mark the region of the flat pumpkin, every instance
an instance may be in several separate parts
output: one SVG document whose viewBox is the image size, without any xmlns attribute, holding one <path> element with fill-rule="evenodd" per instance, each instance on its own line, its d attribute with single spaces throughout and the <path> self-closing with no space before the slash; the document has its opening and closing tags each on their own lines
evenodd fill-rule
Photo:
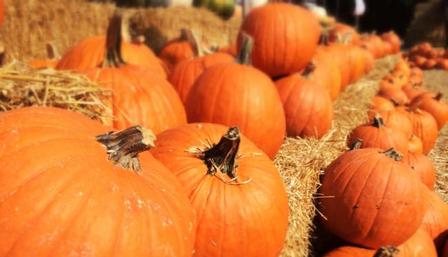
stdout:
<svg viewBox="0 0 448 257">
<path fill-rule="evenodd" d="M 43 107 L 28 107 L 0 114 L 0 138 L 2 142 L 0 153 L 0 255 L 22 257 L 31 256 L 104 256 L 141 257 L 145 256 L 190 257 L 194 247 L 195 217 L 193 209 L 175 176 L 147 151 L 154 139 L 150 132 L 137 126 L 120 133 L 109 133 L 110 129 L 78 113 L 55 108 Z"/>
<path fill-rule="evenodd" d="M 217 124 L 193 123 L 168 130 L 158 135 L 156 145 L 150 152 L 173 172 L 182 184 L 185 190 L 198 214 L 198 224 L 196 236 L 195 250 L 192 256 L 209 257 L 233 257 L 237 256 L 254 257 L 264 256 L 269 257 L 278 256 L 283 248 L 288 222 L 288 203 L 284 186 L 278 171 L 271 160 L 262 151 L 246 138 L 240 134 L 238 128 L 228 128 Z"/>
<path fill-rule="evenodd" d="M 325 170 L 319 192 L 325 197 L 320 198 L 318 207 L 325 218 L 321 220 L 329 231 L 348 242 L 366 247 L 375 249 L 385 245 L 398 245 L 403 243 L 415 233 L 421 224 L 425 209 L 423 199 L 422 184 L 409 167 L 399 161 L 399 157 L 393 149 L 387 151 L 377 148 L 364 148 L 348 151 L 332 162 Z"/>
</svg>

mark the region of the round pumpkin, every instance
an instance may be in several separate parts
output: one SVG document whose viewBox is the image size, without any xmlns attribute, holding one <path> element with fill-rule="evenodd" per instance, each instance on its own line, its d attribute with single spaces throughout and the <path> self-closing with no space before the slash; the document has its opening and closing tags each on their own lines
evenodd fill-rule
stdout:
<svg viewBox="0 0 448 257">
<path fill-rule="evenodd" d="M 383 33 L 381 36 L 382 40 L 383 40 L 392 46 L 392 53 L 400 53 L 401 41 L 398 35 L 393 31 L 388 31 L 390 32 Z"/>
<path fill-rule="evenodd" d="M 354 44 L 354 45 L 358 44 L 360 40 L 360 36 L 354 27 L 350 26 L 350 25 L 338 22 L 336 22 L 329 32 L 328 37 L 329 41 L 332 42 L 339 42 L 343 41 L 349 44 Z"/>
<path fill-rule="evenodd" d="M 331 99 L 335 100 L 340 93 L 341 89 L 341 73 L 338 65 L 338 61 L 333 57 L 326 47 L 321 46 L 317 48 L 316 53 L 313 59 L 312 63 L 315 65 L 316 69 L 314 72 L 315 76 L 321 79 L 321 81 L 329 91 Z"/>
<path fill-rule="evenodd" d="M 330 129 L 333 118 L 333 108 L 330 96 L 324 87 L 316 83 L 309 77 L 308 69 L 301 74 L 294 74 L 279 80 L 275 82 L 282 101 L 286 119 L 286 125 L 287 135 L 293 137 L 311 137 L 320 138 Z"/>
<path fill-rule="evenodd" d="M 398 131 L 393 128 L 385 126 L 384 121 L 378 113 L 372 120 L 371 122 L 357 127 L 350 133 L 347 139 L 347 146 L 352 149 L 357 141 L 361 141 L 360 148 L 378 148 L 386 150 L 390 148 L 396 148 L 400 153 L 405 154 L 408 152 L 408 139 L 402 131 Z"/>
<path fill-rule="evenodd" d="M 194 247 L 195 217 L 193 209 L 175 176 L 148 152 L 141 152 L 150 147 L 153 139 L 150 132 L 138 127 L 134 127 L 119 133 L 109 133 L 110 129 L 78 113 L 60 109 L 45 107 L 28 107 L 0 114 L 0 138 L 2 142 L 0 153 L 0 189 L 0 256 L 7 256 L 120 256 L 127 257 L 160 256 L 191 256 Z"/>
<path fill-rule="evenodd" d="M 202 123 L 184 125 L 164 132 L 158 135 L 155 148 L 151 149 L 151 153 L 174 173 L 182 184 L 197 213 L 198 221 L 194 256 L 220 257 L 232 257 L 236 256 L 255 257 L 263 256 L 270 257 L 278 256 L 283 247 L 288 223 L 288 203 L 284 186 L 278 171 L 271 160 L 263 152 L 247 139 L 240 135 L 237 128 L 228 128 L 221 125 Z"/>
<path fill-rule="evenodd" d="M 383 111 L 379 111 L 371 110 L 369 113 L 369 122 L 374 124 L 375 117 L 380 116 L 384 126 L 394 130 L 395 131 L 403 133 L 406 139 L 412 138 L 413 133 L 413 127 L 411 121 L 408 116 L 404 113 L 400 111 L 394 110 Z"/>
<path fill-rule="evenodd" d="M 177 64 L 172 71 L 169 77 L 169 80 L 172 84 L 178 93 L 183 103 L 185 103 L 192 86 L 196 80 L 203 71 L 212 66 L 216 64 L 223 63 L 229 63 L 234 61 L 234 57 L 228 54 L 222 53 L 215 53 L 213 54 L 207 55 L 200 57 L 183 61 Z"/>
<path fill-rule="evenodd" d="M 428 232 L 433 239 L 438 249 L 442 249 L 444 240 L 448 235 L 448 206 L 435 192 L 425 188 L 423 196 L 427 207 L 421 226 L 421 228 Z"/>
<path fill-rule="evenodd" d="M 238 126 L 241 130 L 242 134 L 246 136 L 273 159 L 283 142 L 286 130 L 286 126 L 285 115 L 280 97 L 274 84 L 270 78 L 261 71 L 246 64 L 248 60 L 244 58 L 249 56 L 250 40 L 248 39 L 240 54 L 239 62 L 214 65 L 203 72 L 197 80 L 191 89 L 185 104 L 189 122 L 205 122 L 216 123 L 231 126 Z"/>
<path fill-rule="evenodd" d="M 416 85 L 409 83 L 402 88 L 403 92 L 407 95 L 408 99 L 412 102 L 414 99 L 420 95 L 429 92 L 425 88 L 420 85 Z"/>
<path fill-rule="evenodd" d="M 420 225 L 425 211 L 423 199 L 422 185 L 418 178 L 412 172 L 411 168 L 399 161 L 399 157 L 395 151 L 391 150 L 385 151 L 378 148 L 365 148 L 352 150 L 343 154 L 329 165 L 325 170 L 320 189 L 320 193 L 325 197 L 320 198 L 319 208 L 325 218 L 322 222 L 328 230 L 348 242 L 370 248 L 378 248 L 385 245 L 398 245 L 403 243 L 415 233 Z"/>
<path fill-rule="evenodd" d="M 393 256 L 398 257 L 437 257 L 437 252 L 433 242 L 429 234 L 420 228 L 416 233 L 405 242 L 396 248 L 398 251 L 383 252 L 381 253 L 376 250 L 369 249 L 352 246 L 345 246 L 339 247 L 331 251 L 322 257 L 389 257 Z"/>
<path fill-rule="evenodd" d="M 254 41 L 254 50 L 252 53 L 252 64 L 256 67 L 272 77 L 294 73 L 304 68 L 310 61 L 314 54 L 317 47 L 320 35 L 320 27 L 317 17 L 308 10 L 302 7 L 287 3 L 268 3 L 252 10 L 243 21 L 240 30 L 239 48 L 241 48 L 242 42 L 241 37 L 242 33 L 246 33 L 253 37 Z"/>
<path fill-rule="evenodd" d="M 372 100 L 369 105 L 370 109 L 374 112 L 380 112 L 394 110 L 395 108 L 395 103 L 388 99 L 381 96 L 374 96 L 372 99 Z"/>
<path fill-rule="evenodd" d="M 436 178 L 436 171 L 434 166 L 432 162 L 428 157 L 421 153 L 409 153 L 404 155 L 402 161 L 406 164 L 410 166 L 411 168 L 420 179 L 422 183 L 426 185 L 430 190 L 433 190 L 435 184 Z"/>
<path fill-rule="evenodd" d="M 170 72 L 178 63 L 184 60 L 190 60 L 194 58 L 198 55 L 198 48 L 199 46 L 194 37 L 191 30 L 185 29 L 181 29 L 180 36 L 167 42 L 161 50 L 158 56 L 164 62 Z"/>
<path fill-rule="evenodd" d="M 443 94 L 439 93 L 434 96 L 430 94 L 422 94 L 417 97 L 412 101 L 411 105 L 415 106 L 426 112 L 430 113 L 435 119 L 437 123 L 439 131 L 448 121 L 448 104 L 442 100 L 442 95 Z"/>
</svg>

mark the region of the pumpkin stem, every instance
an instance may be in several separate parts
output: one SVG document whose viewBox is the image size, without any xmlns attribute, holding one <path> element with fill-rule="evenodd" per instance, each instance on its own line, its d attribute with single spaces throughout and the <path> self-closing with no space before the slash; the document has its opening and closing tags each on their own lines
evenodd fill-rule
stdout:
<svg viewBox="0 0 448 257">
<path fill-rule="evenodd" d="M 119 12 L 115 12 L 111 18 L 107 29 L 106 44 L 105 56 L 102 67 L 118 67 L 125 64 L 121 54 L 122 36 L 122 16 Z"/>
<path fill-rule="evenodd" d="M 441 92 L 438 92 L 434 97 L 435 100 L 440 101 L 442 99 L 443 95 Z"/>
<path fill-rule="evenodd" d="M 391 246 L 385 246 L 387 247 L 382 247 L 378 249 L 375 253 L 373 257 L 393 257 L 398 255 L 399 251 L 400 250 L 395 247 Z"/>
<path fill-rule="evenodd" d="M 362 139 L 358 138 L 357 138 L 355 142 L 352 145 L 349 150 L 352 151 L 350 150 L 360 149 L 362 147 L 363 141 Z"/>
<path fill-rule="evenodd" d="M 215 175 L 218 171 L 225 174 L 232 179 L 236 179 L 236 164 L 235 162 L 240 142 L 240 135 L 238 127 L 231 127 L 222 137 L 218 143 L 209 149 L 201 153 L 200 157 L 204 162 L 207 166 L 208 170 L 207 174 L 211 175 Z"/>
<path fill-rule="evenodd" d="M 180 36 L 179 40 L 183 41 L 187 41 L 191 46 L 195 55 L 199 57 L 204 55 L 204 53 L 199 44 L 199 41 L 196 34 L 190 29 L 182 28 L 180 32 Z"/>
<path fill-rule="evenodd" d="M 46 44 L 47 58 L 51 59 L 51 60 L 55 59 L 59 59 L 61 57 L 55 45 L 54 46 L 54 42 L 47 42 Z"/>
<path fill-rule="evenodd" d="M 134 170 L 137 174 L 141 169 L 138 154 L 149 149 L 154 146 L 155 135 L 151 131 L 139 126 L 134 126 L 118 132 L 111 131 L 105 134 L 99 135 L 95 139 L 106 147 L 109 160 L 113 161 L 113 163 L 124 168 Z"/>
<path fill-rule="evenodd" d="M 391 148 L 383 152 L 381 153 L 383 153 L 388 157 L 394 159 L 396 161 L 400 161 L 403 157 L 403 155 L 399 152 L 393 148 Z"/>
<path fill-rule="evenodd" d="M 313 73 L 315 71 L 316 67 L 316 65 L 312 62 L 310 62 L 303 70 L 301 75 L 305 77 L 309 77 L 309 75 Z"/>
<path fill-rule="evenodd" d="M 237 61 L 239 64 L 250 65 L 251 63 L 251 57 L 253 45 L 253 38 L 248 34 L 244 32 L 242 32 L 242 44 L 239 52 L 237 57 Z"/>
<path fill-rule="evenodd" d="M 373 119 L 372 125 L 377 128 L 381 128 L 384 127 L 384 122 L 381 116 L 377 113 Z"/>
</svg>

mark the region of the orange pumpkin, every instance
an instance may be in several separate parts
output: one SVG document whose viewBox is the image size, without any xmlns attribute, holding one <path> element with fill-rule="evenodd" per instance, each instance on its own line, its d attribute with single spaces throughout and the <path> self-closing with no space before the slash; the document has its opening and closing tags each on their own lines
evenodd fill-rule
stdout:
<svg viewBox="0 0 448 257">
<path fill-rule="evenodd" d="M 422 94 L 417 97 L 412 101 L 411 105 L 415 106 L 431 114 L 435 118 L 439 131 L 448 121 L 448 104 L 442 100 L 442 95 L 443 94 L 439 93 L 435 95 L 429 94 Z"/>
<path fill-rule="evenodd" d="M 278 171 L 271 160 L 258 148 L 252 142 L 240 135 L 237 128 L 227 128 L 220 125 L 200 123 L 184 125 L 164 132 L 158 135 L 156 145 L 150 152 L 174 173 L 182 184 L 198 215 L 198 222 L 195 249 L 193 256 L 224 257 L 233 257 L 237 256 L 254 257 L 264 256 L 269 257 L 278 256 L 282 250 L 288 225 L 288 206 L 287 197 L 283 183 Z M 264 233 L 269 233 L 269 237 L 259 237 Z"/>
<path fill-rule="evenodd" d="M 374 96 L 369 106 L 371 110 L 379 112 L 394 110 L 395 108 L 395 103 L 390 100 L 381 96 Z"/>
<path fill-rule="evenodd" d="M 402 88 L 403 91 L 411 102 L 418 96 L 421 94 L 429 92 L 427 90 L 420 85 L 417 85 L 409 83 Z"/>
<path fill-rule="evenodd" d="M 350 25 L 338 22 L 337 21 L 329 32 L 328 36 L 328 40 L 331 42 L 339 42 L 343 41 L 349 44 L 358 44 L 360 40 L 360 36 L 354 27 L 350 26 Z"/>
<path fill-rule="evenodd" d="M 189 122 L 208 122 L 221 124 L 229 126 L 238 126 L 241 130 L 241 132 L 272 158 L 274 157 L 283 142 L 286 130 L 286 126 L 285 115 L 280 97 L 274 84 L 270 78 L 259 70 L 248 65 L 247 59 L 250 55 L 250 49 L 252 45 L 249 38 L 247 38 L 240 54 L 239 63 L 227 63 L 215 65 L 205 70 L 202 74 L 196 81 L 192 88 L 185 104 Z M 271 120 L 267 124 L 266 120 Z"/>
<path fill-rule="evenodd" d="M 393 31 L 388 31 L 390 32 L 383 33 L 381 36 L 382 39 L 390 45 L 391 45 L 392 49 L 391 53 L 400 53 L 401 41 L 398 35 Z"/>
<path fill-rule="evenodd" d="M 408 147 L 408 152 L 411 153 L 422 154 L 423 152 L 423 144 L 420 138 L 419 138 L 413 134 L 412 135 L 409 140 Z"/>
<path fill-rule="evenodd" d="M 409 153 L 404 155 L 402 161 L 406 164 L 410 166 L 411 168 L 420 179 L 422 183 L 426 185 L 431 191 L 434 187 L 436 179 L 436 171 L 434 166 L 432 162 L 428 157 L 421 153 Z"/>
<path fill-rule="evenodd" d="M 165 45 L 161 50 L 158 56 L 164 62 L 170 72 L 178 63 L 184 60 L 190 60 L 194 58 L 199 54 L 198 51 L 199 46 L 194 37 L 191 30 L 185 29 L 181 29 L 179 37 L 171 40 L 165 44 Z"/>
<path fill-rule="evenodd" d="M 311 67 L 300 74 L 294 74 L 276 81 L 275 83 L 281 98 L 285 112 L 287 135 L 293 137 L 311 137 L 320 138 L 330 129 L 333 118 L 333 108 L 331 98 L 325 88 L 313 81 L 311 77 L 313 68 Z"/>
<path fill-rule="evenodd" d="M 315 77 L 321 78 L 321 81 L 328 90 L 330 94 L 331 99 L 335 100 L 340 93 L 341 89 L 341 74 L 338 63 L 328 50 L 326 47 L 319 46 L 316 51 L 316 54 L 313 58 L 313 62 L 316 68 L 315 72 L 316 76 Z"/>
<path fill-rule="evenodd" d="M 320 35 L 320 26 L 317 17 L 305 8 L 287 3 L 269 3 L 258 8 L 252 10 L 243 21 L 240 30 L 240 40 L 238 40 L 238 47 L 240 50 L 242 43 L 242 33 L 246 33 L 253 37 L 254 41 L 254 50 L 252 53 L 252 65 L 272 77 L 294 73 L 304 68 L 311 60 L 317 47 Z"/>
<path fill-rule="evenodd" d="M 422 184 L 409 167 L 399 161 L 399 157 L 394 150 L 385 151 L 377 148 L 364 148 L 352 150 L 343 154 L 329 165 L 325 170 L 320 189 L 321 194 L 328 197 L 320 198 L 319 208 L 325 218 L 322 222 L 328 230 L 348 242 L 370 248 L 378 248 L 385 245 L 398 245 L 403 243 L 416 232 L 422 221 L 425 209 L 423 199 Z"/>
<path fill-rule="evenodd" d="M 148 152 L 143 152 L 151 146 L 153 137 L 149 131 L 136 127 L 117 133 L 108 133 L 111 129 L 78 113 L 55 108 L 41 107 L 31 107 L 0 113 L 0 138 L 2 142 L 1 155 L 0 186 L 0 256 L 119 256 L 126 257 L 163 256 L 167 257 L 176 256 L 190 257 L 193 250 L 195 230 L 195 217 L 193 209 L 175 176 Z"/>
<path fill-rule="evenodd" d="M 411 122 L 408 116 L 404 113 L 393 109 L 394 110 L 384 111 L 376 111 L 374 110 L 369 112 L 369 123 L 373 123 L 376 116 L 380 116 L 385 126 L 399 132 L 403 133 L 406 139 L 410 139 L 413 134 L 413 127 Z"/>
<path fill-rule="evenodd" d="M 421 228 L 428 232 L 433 239 L 438 249 L 442 249 L 444 240 L 448 235 L 448 207 L 446 203 L 434 192 L 430 190 L 425 188 L 424 193 L 424 198 L 427 205 L 427 209 L 424 216 L 421 226 Z"/>
</svg>

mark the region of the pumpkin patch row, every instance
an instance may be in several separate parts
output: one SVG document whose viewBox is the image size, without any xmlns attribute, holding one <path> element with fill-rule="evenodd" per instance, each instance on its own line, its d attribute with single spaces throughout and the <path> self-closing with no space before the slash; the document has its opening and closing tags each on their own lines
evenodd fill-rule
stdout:
<svg viewBox="0 0 448 257">
<path fill-rule="evenodd" d="M 347 145 L 351 150 L 344 153 L 330 164 L 326 169 L 322 179 L 321 195 L 328 196 L 319 200 L 319 209 L 325 217 L 322 221 L 326 229 L 346 242 L 345 246 L 340 246 L 327 253 L 325 257 L 347 256 L 367 257 L 378 256 L 437 256 L 437 252 L 442 253 L 447 241 L 446 234 L 448 230 L 448 205 L 434 192 L 435 178 L 435 169 L 431 160 L 426 156 L 434 146 L 439 130 L 448 122 L 448 104 L 442 101 L 422 86 L 423 74 L 419 68 L 414 68 L 404 59 L 399 59 L 394 68 L 380 83 L 378 95 L 372 101 L 368 122 L 355 128 L 347 138 Z M 402 89 L 408 86 L 415 86 L 421 89 L 418 93 L 408 94 Z M 379 250 L 392 246 L 391 255 L 376 255 Z M 447 256 L 448 252 L 444 252 L 442 256 Z M 387 94 L 388 90 L 394 93 Z M 398 95 L 395 91 L 403 93 Z"/>
<path fill-rule="evenodd" d="M 448 70 L 448 53 L 445 49 L 437 48 L 433 47 L 429 42 L 423 42 L 411 48 L 406 54 L 406 56 L 413 65 L 422 69 L 439 69 Z"/>
</svg>

